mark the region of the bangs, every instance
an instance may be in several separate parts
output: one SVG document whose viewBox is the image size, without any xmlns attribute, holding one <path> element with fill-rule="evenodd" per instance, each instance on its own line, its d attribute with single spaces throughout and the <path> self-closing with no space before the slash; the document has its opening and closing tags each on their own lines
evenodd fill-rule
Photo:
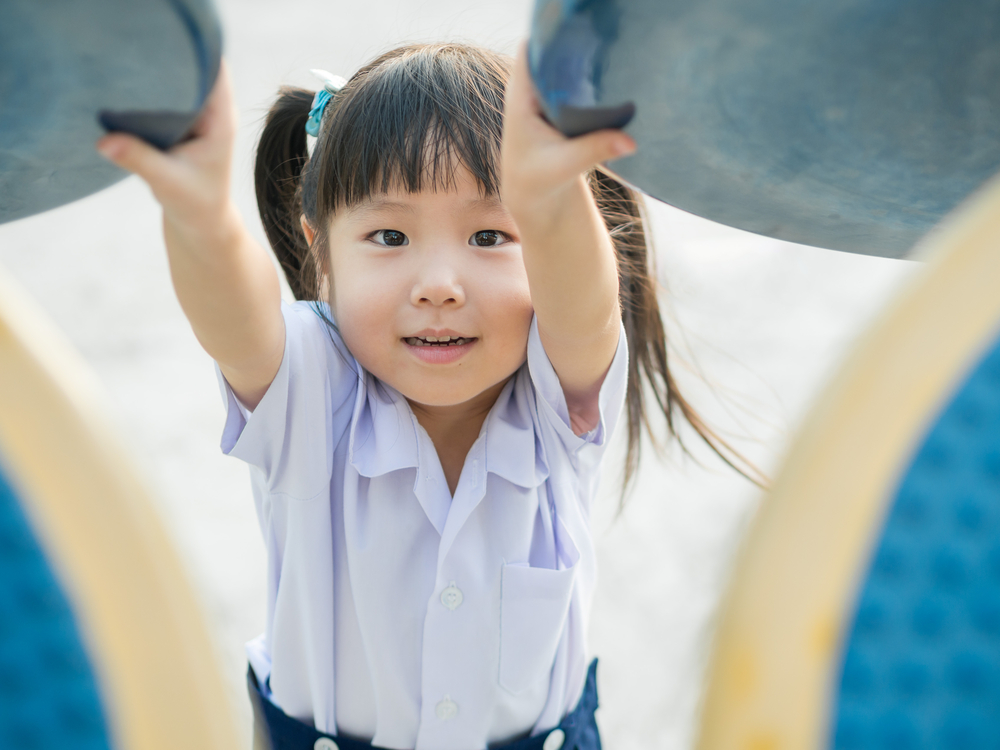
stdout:
<svg viewBox="0 0 1000 750">
<path fill-rule="evenodd" d="M 306 215 L 320 221 L 339 208 L 354 206 L 377 194 L 393 191 L 447 190 L 455 184 L 456 171 L 463 166 L 473 175 L 483 196 L 499 195 L 499 157 L 503 115 L 503 96 L 509 70 L 509 59 L 496 53 L 457 45 L 423 45 L 393 50 L 359 71 L 329 105 L 334 109 L 325 116 L 316 147 L 303 176 L 303 208 Z M 308 206 L 308 196 L 315 196 L 315 205 Z"/>
</svg>

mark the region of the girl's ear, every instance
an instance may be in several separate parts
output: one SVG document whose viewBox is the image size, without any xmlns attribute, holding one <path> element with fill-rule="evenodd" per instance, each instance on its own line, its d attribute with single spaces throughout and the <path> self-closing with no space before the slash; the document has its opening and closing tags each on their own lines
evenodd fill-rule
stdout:
<svg viewBox="0 0 1000 750">
<path fill-rule="evenodd" d="M 308 244 L 312 246 L 315 235 L 315 231 L 304 214 L 300 216 L 300 224 Z"/>
</svg>

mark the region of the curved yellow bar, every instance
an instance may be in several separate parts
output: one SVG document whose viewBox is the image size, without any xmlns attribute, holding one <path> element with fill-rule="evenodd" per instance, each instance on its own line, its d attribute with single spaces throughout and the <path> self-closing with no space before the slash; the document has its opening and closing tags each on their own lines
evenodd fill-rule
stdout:
<svg viewBox="0 0 1000 750">
<path fill-rule="evenodd" d="M 129 750 L 237 750 L 241 743 L 200 609 L 180 563 L 165 534 L 145 488 L 106 419 L 96 378 L 35 304 L 0 271 L 0 461 L 28 507 L 24 508 L 73 606 L 97 676 L 116 746 Z"/>
<path fill-rule="evenodd" d="M 728 596 L 723 605 L 702 716 L 699 750 L 819 750 L 829 743 L 829 712 L 838 671 L 838 651 L 859 585 L 895 487 L 925 429 L 1000 328 L 1000 178 L 996 178 L 929 235 L 917 252 L 928 265 L 863 336 L 800 430 L 771 493 L 763 503 L 736 562 Z"/>
</svg>

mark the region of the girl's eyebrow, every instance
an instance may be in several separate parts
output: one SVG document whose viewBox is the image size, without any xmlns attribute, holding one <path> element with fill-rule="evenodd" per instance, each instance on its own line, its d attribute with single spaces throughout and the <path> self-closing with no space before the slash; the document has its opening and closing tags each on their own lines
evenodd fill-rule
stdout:
<svg viewBox="0 0 1000 750">
<path fill-rule="evenodd" d="M 411 203 L 379 198 L 360 203 L 347 209 L 346 213 L 360 217 L 376 213 L 403 213 L 414 214 L 417 210 Z M 466 205 L 466 210 L 476 208 L 494 211 L 504 211 L 501 199 L 491 196 L 487 197 L 480 197 L 470 200 Z"/>
<path fill-rule="evenodd" d="M 395 213 L 414 213 L 415 209 L 413 205 L 403 202 L 386 200 L 384 199 L 376 199 L 358 204 L 349 208 L 346 213 L 358 215 L 363 215 L 380 212 Z"/>
<path fill-rule="evenodd" d="M 494 196 L 489 196 L 485 197 L 480 197 L 469 201 L 467 205 L 470 208 L 503 209 L 502 201 L 498 198 Z"/>
</svg>

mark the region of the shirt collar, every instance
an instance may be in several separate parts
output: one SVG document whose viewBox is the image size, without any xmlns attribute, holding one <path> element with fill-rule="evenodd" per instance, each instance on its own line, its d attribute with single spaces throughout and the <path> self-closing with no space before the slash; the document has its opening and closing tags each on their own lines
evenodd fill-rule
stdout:
<svg viewBox="0 0 1000 750">
<path fill-rule="evenodd" d="M 349 439 L 350 462 L 360 474 L 369 478 L 406 468 L 417 468 L 419 464 L 419 441 L 416 431 L 416 421 L 406 400 L 398 391 L 380 382 L 366 371 L 361 376 Z M 522 367 L 501 391 L 484 424 L 485 442 L 485 470 L 521 487 L 532 488 L 539 486 L 548 476 L 549 470 L 543 446 L 536 434 L 537 417 L 526 367 Z"/>
<path fill-rule="evenodd" d="M 532 392 L 526 367 L 522 367 L 506 385 L 486 420 L 486 470 L 516 485 L 526 488 L 538 487 L 548 476 L 549 470 L 543 446 L 536 432 L 537 416 Z"/>
<path fill-rule="evenodd" d="M 405 468 L 414 468 L 418 466 L 418 441 L 409 406 L 404 397 L 392 388 L 379 381 L 369 373 L 362 371 L 359 375 L 359 385 L 349 438 L 349 460 L 359 474 L 370 478 Z"/>
</svg>

